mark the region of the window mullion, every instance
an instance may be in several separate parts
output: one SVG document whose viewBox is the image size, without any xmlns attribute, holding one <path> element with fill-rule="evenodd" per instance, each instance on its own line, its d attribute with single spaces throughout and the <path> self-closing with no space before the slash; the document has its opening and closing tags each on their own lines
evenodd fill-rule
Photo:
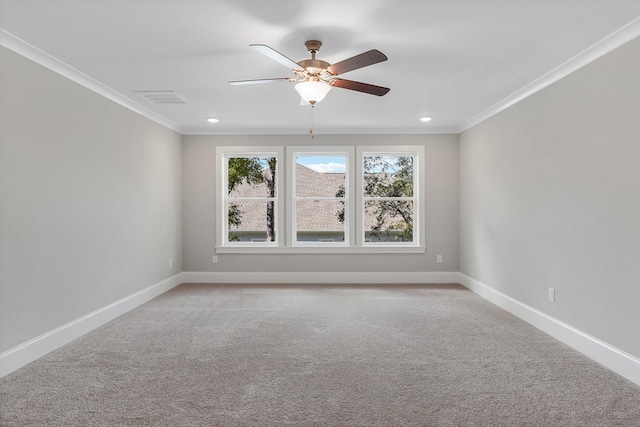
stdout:
<svg viewBox="0 0 640 427">
<path fill-rule="evenodd" d="M 363 198 L 364 194 L 363 189 L 363 153 L 359 146 L 357 147 L 353 162 L 352 186 L 353 210 L 351 214 L 351 223 L 353 226 L 354 232 L 352 233 L 355 246 L 363 246 L 364 240 L 364 202 Z"/>
</svg>

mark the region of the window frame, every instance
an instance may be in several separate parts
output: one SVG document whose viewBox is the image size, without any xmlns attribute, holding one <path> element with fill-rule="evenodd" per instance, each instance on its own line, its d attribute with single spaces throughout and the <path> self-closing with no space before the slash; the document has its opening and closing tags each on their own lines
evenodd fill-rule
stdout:
<svg viewBox="0 0 640 427">
<path fill-rule="evenodd" d="M 284 239 L 284 225 L 285 195 L 283 189 L 283 172 L 284 152 L 282 146 L 242 146 L 238 147 L 216 147 L 216 159 L 217 163 L 216 174 L 216 180 L 219 184 L 216 193 L 217 197 L 216 248 L 271 248 L 280 247 Z M 231 199 L 228 195 L 228 159 L 236 157 L 276 157 L 276 163 L 275 213 L 274 217 L 275 231 L 274 241 L 241 241 L 235 242 L 229 240 L 228 211 L 228 204 Z M 271 197 L 264 197 L 247 199 L 258 201 L 263 200 L 268 201 Z"/>
<path fill-rule="evenodd" d="M 386 145 L 304 146 L 283 146 L 216 146 L 216 253 L 290 254 L 297 253 L 324 253 L 328 254 L 345 253 L 422 253 L 426 252 L 425 241 L 425 196 L 423 175 L 425 168 L 424 147 L 420 145 L 392 146 Z M 363 201 L 363 159 L 365 153 L 392 155 L 414 154 L 414 196 L 418 202 L 414 204 L 414 242 L 364 242 Z M 294 196 L 295 184 L 295 160 L 297 155 L 312 155 L 327 156 L 331 154 L 343 155 L 347 152 L 347 161 L 345 175 L 345 187 L 348 197 L 345 201 L 345 242 L 295 242 L 295 200 Z M 271 157 L 275 155 L 277 159 L 275 242 L 228 242 L 227 179 L 228 157 Z"/>
<path fill-rule="evenodd" d="M 353 146 L 293 146 L 287 148 L 287 192 L 286 196 L 289 207 L 286 212 L 286 221 L 289 225 L 288 232 L 287 246 L 304 248 L 331 247 L 353 247 L 355 243 L 355 237 L 352 231 L 355 218 L 352 196 L 355 188 L 354 180 L 351 176 L 354 169 L 355 150 Z M 345 157 L 345 195 L 344 199 L 345 207 L 344 242 L 297 241 L 297 214 L 296 209 L 298 200 L 321 200 L 321 197 L 298 197 L 296 193 L 296 158 L 300 156 L 318 156 L 327 157 L 336 156 Z"/>
<path fill-rule="evenodd" d="M 421 184 L 423 180 L 422 176 L 425 162 L 423 146 L 356 146 L 356 153 L 357 159 L 356 170 L 357 188 L 358 193 L 357 202 L 357 217 L 358 231 L 357 240 L 362 247 L 419 247 L 424 245 L 425 234 L 424 229 L 425 223 L 424 216 L 425 208 L 424 191 Z M 401 198 L 413 201 L 413 242 L 367 242 L 364 217 L 366 200 L 373 200 L 377 198 L 364 195 L 364 159 L 367 156 L 413 156 L 413 197 Z"/>
</svg>

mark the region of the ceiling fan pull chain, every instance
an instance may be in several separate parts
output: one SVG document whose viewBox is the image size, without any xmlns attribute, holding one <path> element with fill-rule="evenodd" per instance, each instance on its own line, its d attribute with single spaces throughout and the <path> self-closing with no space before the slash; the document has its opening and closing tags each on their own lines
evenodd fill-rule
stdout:
<svg viewBox="0 0 640 427">
<path fill-rule="evenodd" d="M 314 139 L 313 127 L 314 125 L 314 106 L 312 103 L 310 111 L 310 130 L 311 138 Z"/>
</svg>

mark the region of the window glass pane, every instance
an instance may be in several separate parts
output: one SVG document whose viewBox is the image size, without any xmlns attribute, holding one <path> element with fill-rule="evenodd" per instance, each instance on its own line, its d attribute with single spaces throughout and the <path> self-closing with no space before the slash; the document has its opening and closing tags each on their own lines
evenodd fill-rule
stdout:
<svg viewBox="0 0 640 427">
<path fill-rule="evenodd" d="M 228 202 L 228 242 L 248 242 L 275 241 L 275 201 L 236 201 Z"/>
<path fill-rule="evenodd" d="M 413 242 L 413 227 L 414 207 L 412 201 L 401 200 L 389 201 L 391 200 L 371 201 L 365 201 L 364 207 L 365 235 L 365 242 Z"/>
<path fill-rule="evenodd" d="M 228 157 L 227 172 L 228 193 L 230 197 L 275 197 L 277 185 L 276 166 L 277 161 L 275 157 Z"/>
<path fill-rule="evenodd" d="M 346 156 L 332 156 L 302 155 L 296 157 L 296 168 L 295 173 L 296 181 L 295 185 L 296 197 L 344 197 L 345 179 L 345 172 Z"/>
<path fill-rule="evenodd" d="M 345 238 L 345 226 L 341 219 L 344 215 L 344 202 L 339 201 L 311 200 L 296 201 L 296 240 L 300 242 L 304 241 L 323 242 L 344 242 Z"/>
<path fill-rule="evenodd" d="M 363 194 L 367 197 L 413 197 L 413 184 L 414 170 L 413 168 L 414 160 L 413 156 L 379 156 L 372 155 L 363 157 Z"/>
</svg>

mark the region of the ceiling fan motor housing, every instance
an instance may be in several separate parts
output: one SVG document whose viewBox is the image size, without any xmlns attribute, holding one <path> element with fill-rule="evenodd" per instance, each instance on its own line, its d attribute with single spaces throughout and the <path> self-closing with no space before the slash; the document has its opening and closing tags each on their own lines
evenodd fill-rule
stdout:
<svg viewBox="0 0 640 427">
<path fill-rule="evenodd" d="M 298 62 L 298 64 L 304 69 L 311 75 L 318 75 L 324 70 L 332 64 L 325 61 L 313 59 L 307 59 Z"/>
</svg>

